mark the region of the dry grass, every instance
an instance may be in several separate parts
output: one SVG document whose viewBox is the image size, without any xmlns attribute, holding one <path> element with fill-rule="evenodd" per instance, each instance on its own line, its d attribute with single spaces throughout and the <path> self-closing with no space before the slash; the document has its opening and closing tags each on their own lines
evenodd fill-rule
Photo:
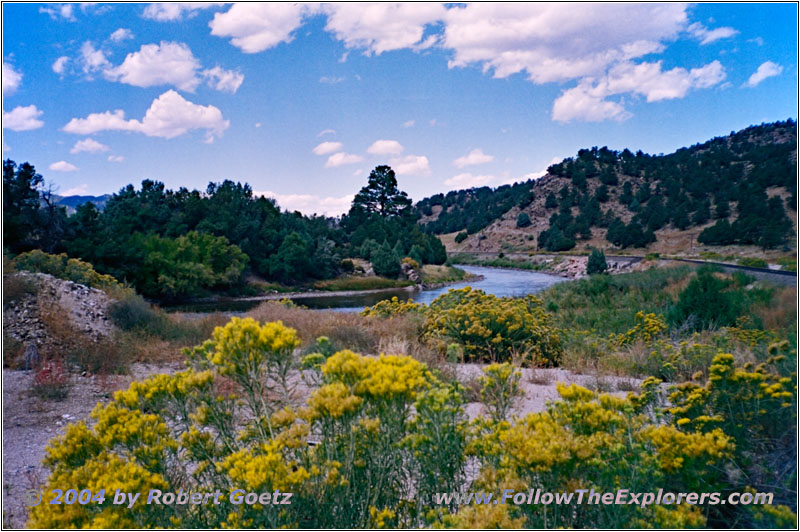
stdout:
<svg viewBox="0 0 800 532">
<path fill-rule="evenodd" d="M 552 373 L 546 369 L 534 368 L 530 368 L 529 374 L 529 379 L 528 379 L 531 384 L 542 385 L 550 385 L 553 379 Z"/>
<path fill-rule="evenodd" d="M 38 285 L 34 280 L 29 277 L 24 277 L 20 275 L 3 275 L 3 287 L 2 294 L 4 307 L 9 304 L 19 300 L 28 295 L 34 295 L 38 293 Z"/>
<path fill-rule="evenodd" d="M 777 291 L 768 305 L 758 305 L 753 309 L 753 313 L 761 322 L 766 330 L 778 330 L 789 327 L 795 323 L 797 315 L 797 287 L 782 287 Z"/>
</svg>

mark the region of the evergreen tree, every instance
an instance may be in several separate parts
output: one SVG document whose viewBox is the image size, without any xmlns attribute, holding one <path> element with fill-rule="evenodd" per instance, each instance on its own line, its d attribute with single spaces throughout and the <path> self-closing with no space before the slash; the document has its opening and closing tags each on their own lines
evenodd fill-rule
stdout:
<svg viewBox="0 0 800 532">
<path fill-rule="evenodd" d="M 604 253 L 600 250 L 593 248 L 588 260 L 586 273 L 590 275 L 604 273 L 607 271 L 608 267 Z"/>
</svg>

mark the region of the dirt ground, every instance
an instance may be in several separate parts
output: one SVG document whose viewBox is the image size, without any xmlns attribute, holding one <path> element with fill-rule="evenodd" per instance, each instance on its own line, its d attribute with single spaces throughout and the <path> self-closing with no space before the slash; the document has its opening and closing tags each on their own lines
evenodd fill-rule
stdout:
<svg viewBox="0 0 800 532">
<path fill-rule="evenodd" d="M 27 509 L 23 501 L 24 490 L 41 487 L 46 481 L 48 472 L 42 465 L 46 446 L 53 437 L 62 434 L 68 424 L 88 417 L 98 402 L 108 401 L 116 390 L 127 388 L 133 380 L 139 380 L 158 373 L 173 373 L 184 369 L 180 362 L 166 365 L 133 364 L 130 375 L 102 376 L 72 375 L 72 385 L 68 397 L 62 401 L 43 400 L 30 393 L 33 380 L 33 371 L 3 369 L 3 527 L 23 528 L 27 519 Z M 557 382 L 576 383 L 591 389 L 610 392 L 624 397 L 626 390 L 638 389 L 639 380 L 630 378 L 593 376 L 576 374 L 563 369 L 541 369 L 533 370 L 525 368 L 520 383 L 524 394 L 512 411 L 512 416 L 545 410 L 547 402 L 558 398 L 556 387 Z M 474 390 L 476 381 L 482 371 L 482 366 L 477 364 L 459 364 L 455 369 L 458 380 L 469 389 Z M 484 407 L 478 402 L 469 402 L 465 410 L 470 419 L 483 414 Z M 296 390 L 301 395 L 308 395 L 308 389 L 301 386 Z"/>
</svg>

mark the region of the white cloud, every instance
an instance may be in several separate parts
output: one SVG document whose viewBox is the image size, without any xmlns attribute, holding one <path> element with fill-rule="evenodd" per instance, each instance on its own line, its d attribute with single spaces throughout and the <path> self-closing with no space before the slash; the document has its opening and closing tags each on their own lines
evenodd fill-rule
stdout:
<svg viewBox="0 0 800 532">
<path fill-rule="evenodd" d="M 748 81 L 744 83 L 743 87 L 755 87 L 767 78 L 777 76 L 782 73 L 783 67 L 778 64 L 771 61 L 766 61 L 760 65 L 756 71 L 749 77 Z"/>
<path fill-rule="evenodd" d="M 409 128 L 414 126 L 415 122 L 415 120 L 411 120 L 404 122 L 403 125 L 404 128 Z"/>
<path fill-rule="evenodd" d="M 147 6 L 143 13 L 143 17 L 149 19 L 161 22 L 176 21 L 181 20 L 185 15 L 189 18 L 196 15 L 199 10 L 212 8 L 222 5 L 221 3 L 194 3 L 186 2 L 184 3 L 154 3 Z"/>
<path fill-rule="evenodd" d="M 70 151 L 70 153 L 75 154 L 82 152 L 96 153 L 108 151 L 111 148 L 95 140 L 90 138 L 85 139 L 77 142 Z"/>
<path fill-rule="evenodd" d="M 480 148 L 471 150 L 467 155 L 458 158 L 453 161 L 453 165 L 459 168 L 467 166 L 482 164 L 490 162 L 494 160 L 494 156 L 486 154 Z"/>
<path fill-rule="evenodd" d="M 272 3 L 244 3 L 232 5 L 228 11 L 215 14 L 210 24 L 212 35 L 220 37 L 230 37 L 232 44 L 246 53 L 254 53 L 263 51 L 273 47 L 283 42 L 288 43 L 293 39 L 292 33 L 301 25 L 305 15 L 312 12 L 315 8 L 308 4 Z"/>
<path fill-rule="evenodd" d="M 404 148 L 397 140 L 385 140 L 381 139 L 375 141 L 367 150 L 368 154 L 379 155 L 396 155 L 403 152 Z"/>
<path fill-rule="evenodd" d="M 21 73 L 14 69 L 13 65 L 2 62 L 2 91 L 4 96 L 11 95 L 17 90 L 21 83 L 23 77 Z"/>
<path fill-rule="evenodd" d="M 751 42 L 757 45 L 758 46 L 763 46 L 764 44 L 764 40 L 762 37 L 758 36 L 752 39 L 748 39 L 747 42 Z"/>
<path fill-rule="evenodd" d="M 254 127 L 256 128 L 260 128 L 262 125 L 262 123 L 260 122 L 256 122 L 255 124 L 254 122 Z"/>
<path fill-rule="evenodd" d="M 370 55 L 403 48 L 423 49 L 435 45 L 436 37 L 424 38 L 426 26 L 441 20 L 446 10 L 441 4 L 415 3 L 398 4 L 378 3 L 366 4 L 360 3 L 325 4 L 324 9 L 328 16 L 325 29 L 333 34 L 349 48 L 365 49 L 365 54 Z"/>
<path fill-rule="evenodd" d="M 47 7 L 39 7 L 39 13 L 47 14 L 54 20 L 61 18 L 70 21 L 75 21 L 74 12 L 74 8 L 72 4 L 64 4 L 60 5 L 51 5 Z"/>
<path fill-rule="evenodd" d="M 318 138 L 328 134 L 335 134 L 336 132 L 335 130 L 331 129 L 325 129 L 321 131 L 317 134 L 317 136 Z"/>
<path fill-rule="evenodd" d="M 140 50 L 129 54 L 120 66 L 106 70 L 106 75 L 108 79 L 140 87 L 148 87 L 160 85 L 172 85 L 182 90 L 193 92 L 200 81 L 196 74 L 200 66 L 200 62 L 196 59 L 187 45 L 183 43 L 163 41 L 159 44 L 148 44 L 141 46 Z"/>
<path fill-rule="evenodd" d="M 333 153 L 338 151 L 342 149 L 343 145 L 341 142 L 326 141 L 319 144 L 312 150 L 314 154 L 319 155 L 325 155 Z"/>
<path fill-rule="evenodd" d="M 462 173 L 448 179 L 443 183 L 454 188 L 470 188 L 484 186 L 494 182 L 497 178 L 493 175 L 474 175 L 470 173 Z"/>
<path fill-rule="evenodd" d="M 647 103 L 670 99 L 682 98 L 692 89 L 710 88 L 724 80 L 726 76 L 724 67 L 716 60 L 701 67 L 689 70 L 679 67 L 663 72 L 661 62 L 635 64 L 630 62 L 624 62 L 617 65 L 595 83 L 589 78 L 581 81 L 576 87 L 563 91 L 560 97 L 554 102 L 552 116 L 554 120 L 566 122 L 577 120 L 595 122 L 610 119 L 620 121 L 630 118 L 631 114 L 618 102 L 606 100 L 608 96 L 630 93 L 645 96 Z"/>
<path fill-rule="evenodd" d="M 205 70 L 201 73 L 206 80 L 209 86 L 217 90 L 234 94 L 242 84 L 245 76 L 238 71 L 226 70 L 216 65 L 214 68 Z"/>
<path fill-rule="evenodd" d="M 105 52 L 94 48 L 93 42 L 87 41 L 82 44 L 80 51 L 81 53 L 81 60 L 83 72 L 87 74 L 100 70 L 106 69 L 110 67 L 110 63 L 106 57 Z"/>
<path fill-rule="evenodd" d="M 390 159 L 389 163 L 390 165 L 397 175 L 429 175 L 430 171 L 429 162 L 427 156 L 407 155 L 407 156 Z"/>
<path fill-rule="evenodd" d="M 535 83 L 557 82 L 602 74 L 609 66 L 619 61 L 632 59 L 662 50 L 664 41 L 674 40 L 687 24 L 686 4 L 581 4 L 577 9 L 575 4 L 535 3 L 512 4 L 476 3 L 449 9 L 445 17 L 444 46 L 453 50 L 453 58 L 449 63 L 449 67 L 464 67 L 471 64 L 479 64 L 485 72 L 492 71 L 494 76 L 501 79 L 523 71 Z"/>
<path fill-rule="evenodd" d="M 88 184 L 81 184 L 76 187 L 71 188 L 67 190 L 59 195 L 65 196 L 80 195 L 86 195 L 88 191 Z"/>
<path fill-rule="evenodd" d="M 56 73 L 60 75 L 64 74 L 66 70 L 67 64 L 70 60 L 70 58 L 66 56 L 61 56 L 54 61 L 52 65 L 52 70 Z"/>
<path fill-rule="evenodd" d="M 330 216 L 338 216 L 348 211 L 355 194 L 351 194 L 339 197 L 324 197 L 306 194 L 281 194 L 268 191 L 261 192 L 255 191 L 254 195 L 262 195 L 266 197 L 274 198 L 277 202 L 280 208 L 292 211 L 299 211 L 308 215 L 315 213 Z"/>
<path fill-rule="evenodd" d="M 132 39 L 134 36 L 130 29 L 124 28 L 119 28 L 113 32 L 110 36 L 110 40 L 114 42 L 120 42 L 128 39 Z"/>
<path fill-rule="evenodd" d="M 329 76 L 322 76 L 319 80 L 320 83 L 329 84 L 337 84 L 345 81 L 346 79 L 345 77 Z"/>
<path fill-rule="evenodd" d="M 43 126 L 44 122 L 38 118 L 44 113 L 36 108 L 35 104 L 27 106 L 19 106 L 8 112 L 3 111 L 2 116 L 2 127 L 5 129 L 10 129 L 14 131 L 23 131 L 37 129 Z"/>
<path fill-rule="evenodd" d="M 132 131 L 155 137 L 174 138 L 195 129 L 202 129 L 206 131 L 206 141 L 210 142 L 229 127 L 229 121 L 223 119 L 221 111 L 212 105 L 204 106 L 195 104 L 186 100 L 174 90 L 169 90 L 154 100 L 141 121 L 134 119 L 126 120 L 124 111 L 120 110 L 93 113 L 85 118 L 74 118 L 64 126 L 63 131 L 70 133 L 85 135 L 108 130 Z"/>
<path fill-rule="evenodd" d="M 330 168 L 350 164 L 354 164 L 363 161 L 363 157 L 358 155 L 345 153 L 346 152 L 338 152 L 331 155 L 328 159 L 325 165 L 326 168 Z"/>
<path fill-rule="evenodd" d="M 721 27 L 710 30 L 700 23 L 697 22 L 690 25 L 687 29 L 690 34 L 700 41 L 701 46 L 712 43 L 718 40 L 732 37 L 739 33 L 738 31 L 731 27 Z"/>
<path fill-rule="evenodd" d="M 79 170 L 78 168 L 72 164 L 62 160 L 54 163 L 49 166 L 49 169 L 55 171 L 70 172 Z"/>
<path fill-rule="evenodd" d="M 109 155 L 107 160 L 110 162 L 115 162 L 119 163 L 124 161 L 124 157 L 119 155 Z"/>
</svg>

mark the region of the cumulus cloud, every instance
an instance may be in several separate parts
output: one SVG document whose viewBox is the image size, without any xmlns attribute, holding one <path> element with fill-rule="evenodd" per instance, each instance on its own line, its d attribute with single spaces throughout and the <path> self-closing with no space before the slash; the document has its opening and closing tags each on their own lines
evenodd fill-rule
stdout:
<svg viewBox="0 0 800 532">
<path fill-rule="evenodd" d="M 494 156 L 486 154 L 480 149 L 473 149 L 466 155 L 458 158 L 453 161 L 454 166 L 461 168 L 468 166 L 482 164 L 490 162 L 494 160 Z"/>
<path fill-rule="evenodd" d="M 367 150 L 368 153 L 374 155 L 396 155 L 402 153 L 404 148 L 397 140 L 385 140 L 381 139 L 375 141 Z"/>
<path fill-rule="evenodd" d="M 114 42 L 120 42 L 128 39 L 132 39 L 134 36 L 130 29 L 124 28 L 119 28 L 113 32 L 110 36 L 110 40 Z"/>
<path fill-rule="evenodd" d="M 319 155 L 325 155 L 333 153 L 341 150 L 344 145 L 340 142 L 327 141 L 319 144 L 312 150 L 314 154 Z"/>
<path fill-rule="evenodd" d="M 148 44 L 141 46 L 140 50 L 129 54 L 120 66 L 106 70 L 106 75 L 108 79 L 140 87 L 148 87 L 160 85 L 172 85 L 182 90 L 193 92 L 200 81 L 196 74 L 201 65 L 187 45 L 183 43 L 163 41 L 159 44 Z"/>
<path fill-rule="evenodd" d="M 202 74 L 209 86 L 217 90 L 224 92 L 235 93 L 244 81 L 244 75 L 237 71 L 227 70 L 215 65 L 215 68 L 204 70 Z"/>
<path fill-rule="evenodd" d="M 199 10 L 212 8 L 222 5 L 221 3 L 191 3 L 187 2 L 183 3 L 157 3 L 149 4 L 145 9 L 142 17 L 161 22 L 168 22 L 181 20 L 185 16 L 188 18 L 195 16 Z"/>
<path fill-rule="evenodd" d="M 462 188 L 470 188 L 484 186 L 493 182 L 497 179 L 494 175 L 474 175 L 470 173 L 462 173 L 445 180 L 444 184 L 457 189 Z"/>
<path fill-rule="evenodd" d="M 119 163 L 124 161 L 124 157 L 119 155 L 109 155 L 107 160 L 110 162 L 115 162 Z"/>
<path fill-rule="evenodd" d="M 8 112 L 3 111 L 2 116 L 2 127 L 5 129 L 10 129 L 14 131 L 23 131 L 37 129 L 43 126 L 44 122 L 38 118 L 44 113 L 36 108 L 35 104 L 27 106 L 19 106 Z"/>
<path fill-rule="evenodd" d="M 54 61 L 52 65 L 52 70 L 56 73 L 60 75 L 64 74 L 66 70 L 67 65 L 71 59 L 67 56 L 61 56 Z"/>
<path fill-rule="evenodd" d="M 130 131 L 161 138 L 173 138 L 184 134 L 191 130 L 201 129 L 206 131 L 206 141 L 211 142 L 229 127 L 229 120 L 224 120 L 220 110 L 212 105 L 204 106 L 195 104 L 186 100 L 174 90 L 169 90 L 154 100 L 141 121 L 134 119 L 126 120 L 124 111 L 120 110 L 93 113 L 85 118 L 74 118 L 64 126 L 63 130 L 68 133 L 87 135 L 108 130 Z"/>
<path fill-rule="evenodd" d="M 339 197 L 327 197 L 305 194 L 281 194 L 268 191 L 259 192 L 255 190 L 254 194 L 271 198 L 274 198 L 281 208 L 291 211 L 299 211 L 307 215 L 316 213 L 328 216 L 338 216 L 348 211 L 355 194 L 351 194 Z"/>
<path fill-rule="evenodd" d="M 23 77 L 21 73 L 14 69 L 13 65 L 2 62 L 2 91 L 4 96 L 13 94 L 17 90 L 21 83 L 22 77 Z"/>
<path fill-rule="evenodd" d="M 70 153 L 75 154 L 82 152 L 94 153 L 98 153 L 107 151 L 111 148 L 91 138 L 88 138 L 77 142 L 70 151 Z"/>
<path fill-rule="evenodd" d="M 710 30 L 700 23 L 697 22 L 690 25 L 687 30 L 690 34 L 700 41 L 700 45 L 706 45 L 719 40 L 732 37 L 739 33 L 738 31 L 731 27 L 721 27 Z"/>
<path fill-rule="evenodd" d="M 80 57 L 83 73 L 88 74 L 98 71 L 107 69 L 111 66 L 104 51 L 95 48 L 92 42 L 86 40 L 81 47 L 80 52 Z"/>
<path fill-rule="evenodd" d="M 390 4 L 386 3 L 360 4 L 337 3 L 327 4 L 323 8 L 328 16 L 325 29 L 333 34 L 349 48 L 365 49 L 367 55 L 376 54 L 404 48 L 425 49 L 436 43 L 436 37 L 424 38 L 426 27 L 442 19 L 446 11 L 442 5 L 421 3 L 409 4 Z"/>
<path fill-rule="evenodd" d="M 407 155 L 407 156 L 390 159 L 389 163 L 390 165 L 397 175 L 430 175 L 429 159 L 425 156 L 411 155 Z"/>
<path fill-rule="evenodd" d="M 670 99 L 682 98 L 692 89 L 710 88 L 724 80 L 726 76 L 724 68 L 717 59 L 701 67 L 688 70 L 678 67 L 663 72 L 661 61 L 635 64 L 631 62 L 620 63 L 611 69 L 609 73 L 595 82 L 590 79 L 582 80 L 576 87 L 563 91 L 560 97 L 554 102 L 552 115 L 554 120 L 566 122 L 577 120 L 595 122 L 610 119 L 620 121 L 630 118 L 631 114 L 618 102 L 607 100 L 608 96 L 630 93 L 645 96 L 647 103 Z"/>
<path fill-rule="evenodd" d="M 344 165 L 353 164 L 363 161 L 363 157 L 358 155 L 345 153 L 346 152 L 338 152 L 331 155 L 328 159 L 325 165 L 326 168 L 330 168 L 337 167 Z"/>
<path fill-rule="evenodd" d="M 55 171 L 68 172 L 77 171 L 79 167 L 77 167 L 72 164 L 62 160 L 51 164 L 48 169 Z"/>
<path fill-rule="evenodd" d="M 577 10 L 574 4 L 543 4 L 539 3 L 513 4 L 476 3 L 449 9 L 445 17 L 444 46 L 454 51 L 449 67 L 462 67 L 477 63 L 486 72 L 491 71 L 496 78 L 504 78 L 517 73 L 525 72 L 530 80 L 536 83 L 555 82 L 602 74 L 613 63 L 643 56 L 663 49 L 663 42 L 675 39 L 687 23 L 686 4 L 583 4 Z"/>
<path fill-rule="evenodd" d="M 302 24 L 304 16 L 312 12 L 315 8 L 309 4 L 271 3 L 242 3 L 232 5 L 226 12 L 216 13 L 210 24 L 212 35 L 220 37 L 230 37 L 232 44 L 246 53 L 255 53 L 263 51 L 282 43 L 289 43 L 293 38 L 293 32 Z"/>
<path fill-rule="evenodd" d="M 760 65 L 756 71 L 749 77 L 748 81 L 744 83 L 743 87 L 755 87 L 767 78 L 777 76 L 782 73 L 783 67 L 778 64 L 771 61 L 766 61 Z"/>
<path fill-rule="evenodd" d="M 59 5 L 50 5 L 46 7 L 39 7 L 39 13 L 48 14 L 52 20 L 62 19 L 70 21 L 75 21 L 74 12 L 74 8 L 72 4 L 63 4 Z"/>
</svg>

